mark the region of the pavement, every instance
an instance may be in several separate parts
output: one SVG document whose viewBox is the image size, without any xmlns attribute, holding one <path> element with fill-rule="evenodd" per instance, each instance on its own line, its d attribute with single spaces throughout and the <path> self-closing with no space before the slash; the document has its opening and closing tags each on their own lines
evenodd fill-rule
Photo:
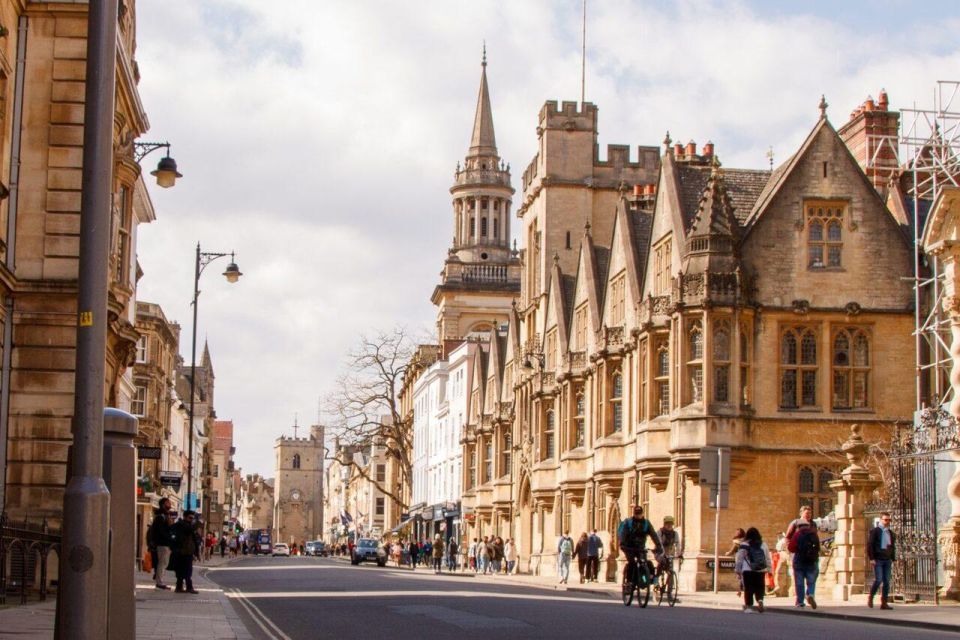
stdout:
<svg viewBox="0 0 960 640">
<path fill-rule="evenodd" d="M 199 595 L 178 594 L 171 591 L 156 590 L 149 574 L 137 572 L 136 601 L 136 631 L 138 640 L 181 640 L 199 638 L 215 640 L 254 640 L 221 588 L 205 577 L 206 570 L 230 563 L 230 559 L 216 557 L 202 564 L 194 565 L 194 587 L 199 591 Z M 0 608 L 0 637 L 21 640 L 52 640 L 54 631 L 55 599 L 50 597 L 46 602 Z"/>
</svg>

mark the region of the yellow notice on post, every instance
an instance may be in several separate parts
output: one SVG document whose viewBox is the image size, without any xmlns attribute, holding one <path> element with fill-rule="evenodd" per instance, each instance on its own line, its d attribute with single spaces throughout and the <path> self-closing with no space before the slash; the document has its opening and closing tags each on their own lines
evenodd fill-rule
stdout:
<svg viewBox="0 0 960 640">
<path fill-rule="evenodd" d="M 79 327 L 88 327 L 93 326 L 93 311 L 81 311 L 79 314 Z"/>
</svg>

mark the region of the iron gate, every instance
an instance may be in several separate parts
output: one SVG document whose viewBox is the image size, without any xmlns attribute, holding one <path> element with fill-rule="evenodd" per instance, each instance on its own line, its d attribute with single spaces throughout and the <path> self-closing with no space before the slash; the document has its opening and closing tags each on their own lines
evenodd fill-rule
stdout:
<svg viewBox="0 0 960 640">
<path fill-rule="evenodd" d="M 889 454 L 892 472 L 885 499 L 881 502 L 868 505 L 867 515 L 875 515 L 882 511 L 890 511 L 893 529 L 897 536 L 897 557 L 893 569 L 894 593 L 908 601 L 938 602 L 938 572 L 940 559 L 938 541 L 936 454 L 960 448 L 960 433 L 957 421 L 940 406 L 920 411 L 915 425 L 897 426 Z"/>
</svg>

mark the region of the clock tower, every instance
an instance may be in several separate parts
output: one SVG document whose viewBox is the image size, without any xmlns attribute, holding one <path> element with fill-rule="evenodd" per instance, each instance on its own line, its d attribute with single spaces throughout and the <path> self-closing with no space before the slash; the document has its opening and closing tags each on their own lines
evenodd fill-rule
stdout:
<svg viewBox="0 0 960 640">
<path fill-rule="evenodd" d="M 282 436 L 275 441 L 274 520 L 273 541 L 295 545 L 304 544 L 309 541 L 319 539 L 322 533 L 323 517 L 324 435 L 324 426 L 316 425 L 311 427 L 308 437 Z"/>
</svg>

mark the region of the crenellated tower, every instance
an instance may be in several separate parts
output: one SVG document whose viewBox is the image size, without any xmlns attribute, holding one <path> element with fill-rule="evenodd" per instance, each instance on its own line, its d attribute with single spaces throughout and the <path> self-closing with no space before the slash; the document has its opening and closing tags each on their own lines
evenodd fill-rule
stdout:
<svg viewBox="0 0 960 640">
<path fill-rule="evenodd" d="M 456 343 L 472 333 L 489 331 L 493 324 L 505 322 L 513 300 L 520 292 L 520 264 L 517 252 L 511 248 L 510 211 L 514 190 L 511 185 L 510 168 L 500 157 L 497 150 L 486 68 L 486 53 L 484 49 L 480 83 L 470 145 L 463 163 L 457 163 L 454 183 L 450 190 L 452 197 L 454 234 L 442 274 L 442 282 L 435 288 L 431 300 L 438 308 L 438 337 L 442 345 Z"/>
</svg>

